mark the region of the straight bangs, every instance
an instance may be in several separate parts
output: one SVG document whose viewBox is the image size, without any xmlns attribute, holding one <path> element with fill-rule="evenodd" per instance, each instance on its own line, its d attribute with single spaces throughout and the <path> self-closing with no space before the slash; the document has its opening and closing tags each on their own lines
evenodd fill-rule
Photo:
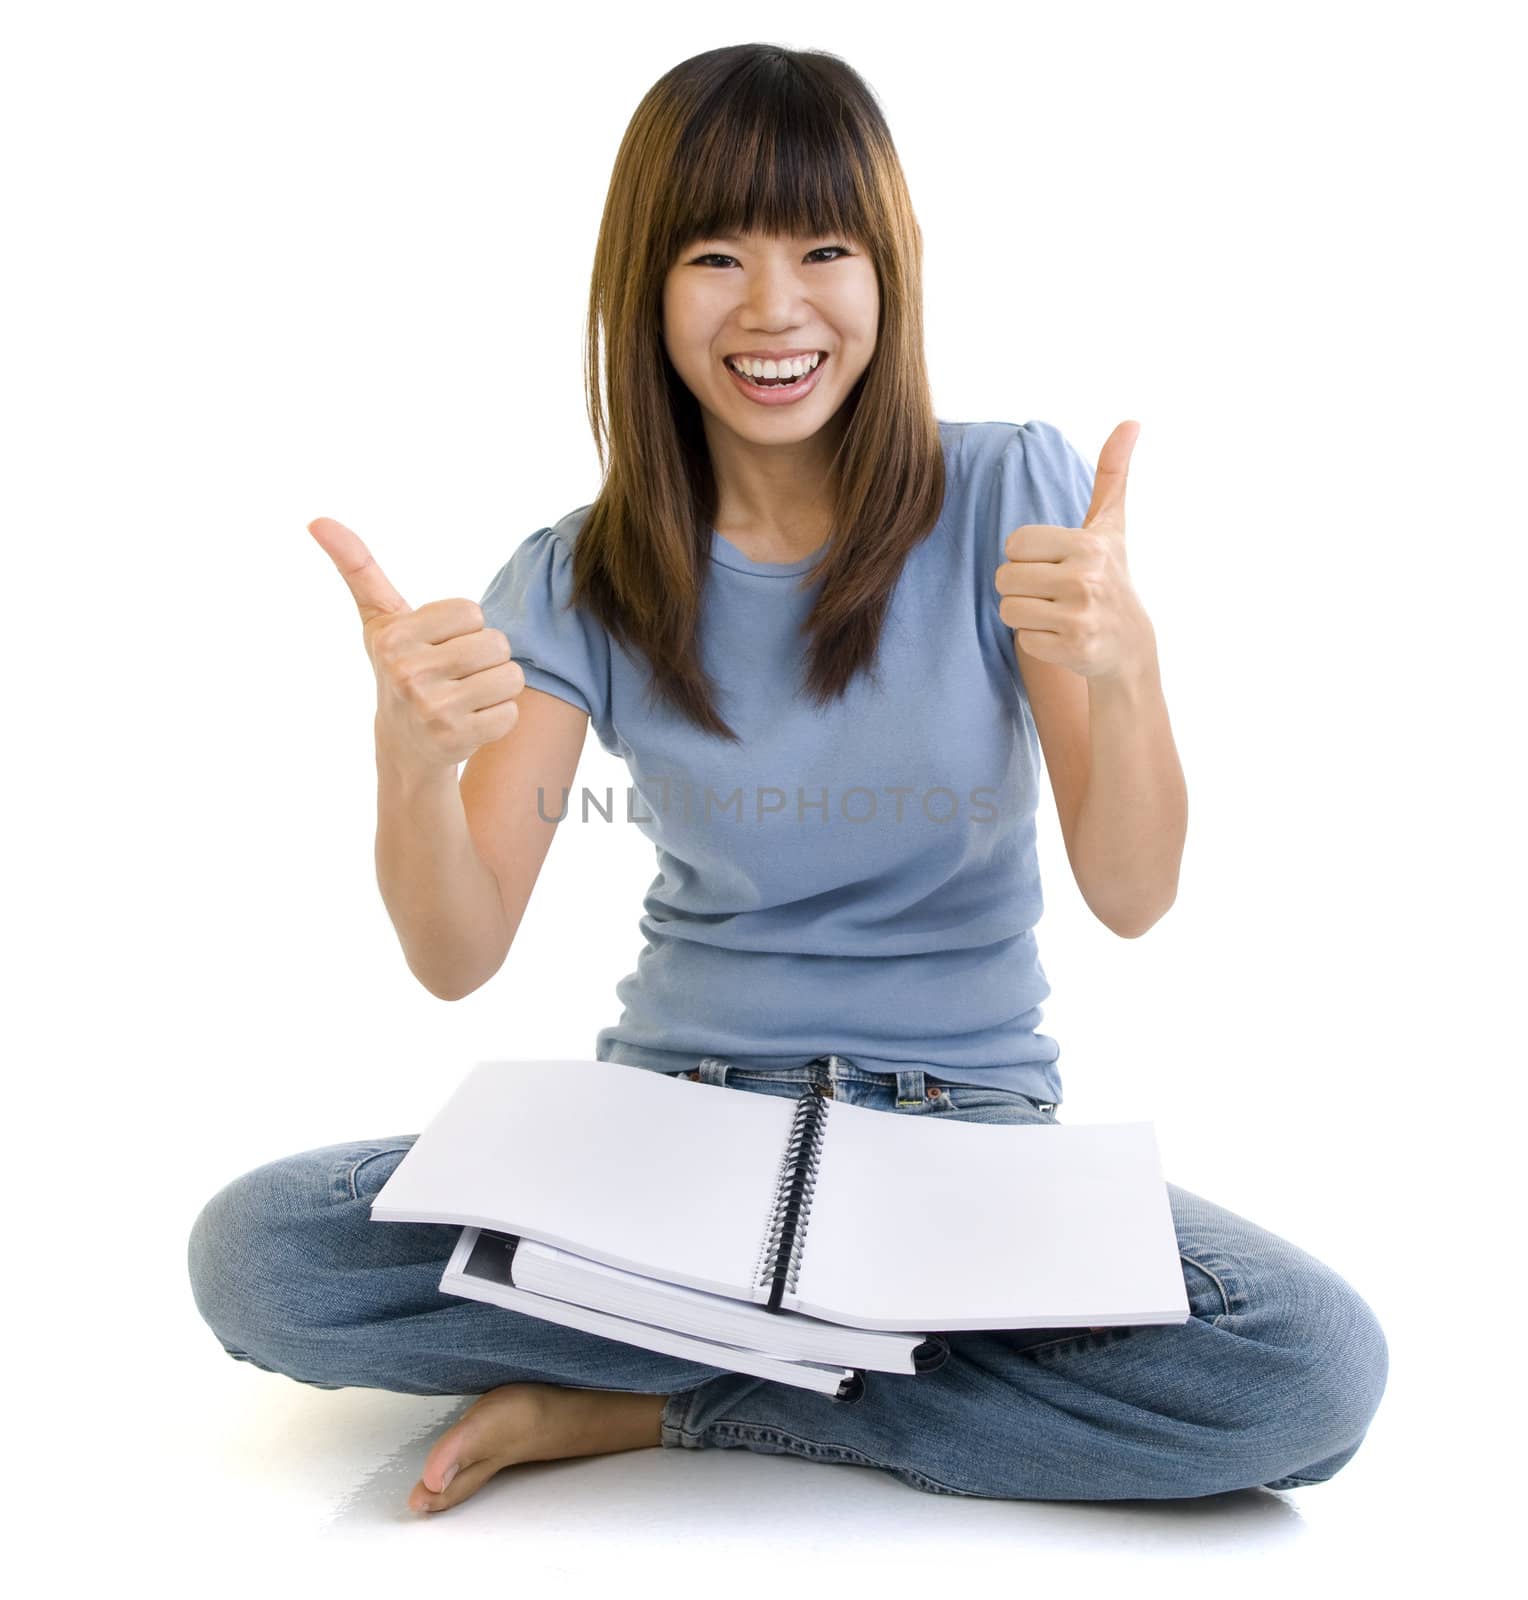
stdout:
<svg viewBox="0 0 1528 1600">
<path fill-rule="evenodd" d="M 671 263 L 694 240 L 753 234 L 817 240 L 834 234 L 854 240 L 878 259 L 888 253 L 881 208 L 873 203 L 875 162 L 853 123 L 834 112 L 833 104 L 800 74 L 753 71 L 716 85 L 711 96 L 695 108 L 676 143 L 669 194 L 673 208 L 662 244 L 663 258 Z"/>
</svg>

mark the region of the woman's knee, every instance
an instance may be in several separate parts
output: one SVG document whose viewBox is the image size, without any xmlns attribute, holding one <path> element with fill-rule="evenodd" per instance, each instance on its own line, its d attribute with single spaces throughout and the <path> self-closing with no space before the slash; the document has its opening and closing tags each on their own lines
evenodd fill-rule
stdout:
<svg viewBox="0 0 1528 1600">
<path fill-rule="evenodd" d="M 1340 1449 L 1361 1439 L 1378 1408 L 1388 1381 L 1388 1342 L 1376 1314 L 1360 1294 L 1336 1273 L 1324 1268 L 1320 1313 L 1313 1317 L 1316 1333 L 1314 1356 L 1326 1376 L 1323 1391 L 1333 1417 L 1337 1419 Z"/>
<path fill-rule="evenodd" d="M 1288 1462 L 1285 1473 L 1351 1454 L 1378 1407 L 1388 1376 L 1388 1346 L 1377 1316 L 1354 1288 L 1326 1264 L 1293 1243 L 1189 1191 L 1169 1186 L 1184 1262 L 1204 1264 L 1204 1310 L 1216 1326 L 1257 1346 L 1258 1379 L 1239 1388 L 1242 1413 L 1237 1439 Z M 1185 1275 L 1192 1291 L 1196 1280 L 1185 1265 Z"/>
<path fill-rule="evenodd" d="M 1278 1442 L 1284 1470 L 1303 1482 L 1322 1481 L 1348 1460 L 1364 1437 L 1380 1403 L 1388 1378 L 1388 1345 L 1378 1318 L 1362 1296 L 1334 1271 L 1313 1258 L 1306 1257 L 1268 1297 L 1267 1313 L 1256 1331 L 1270 1357 L 1277 1357 L 1278 1380 L 1267 1385 L 1263 1423 L 1267 1436 Z"/>
<path fill-rule="evenodd" d="M 262 1327 L 304 1316 L 303 1278 L 305 1262 L 312 1262 L 312 1240 L 323 1210 L 330 1202 L 337 1147 L 299 1153 L 263 1164 L 227 1182 L 203 1205 L 193 1223 L 187 1242 L 188 1273 L 197 1310 L 226 1346 L 243 1352 Z"/>
</svg>

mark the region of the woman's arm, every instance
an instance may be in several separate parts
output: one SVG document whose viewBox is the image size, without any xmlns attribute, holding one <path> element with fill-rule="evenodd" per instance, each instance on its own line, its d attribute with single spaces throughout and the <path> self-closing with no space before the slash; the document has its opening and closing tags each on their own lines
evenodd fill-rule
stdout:
<svg viewBox="0 0 1528 1600">
<path fill-rule="evenodd" d="M 1094 913 L 1121 938 L 1138 938 L 1165 914 L 1175 900 L 1187 825 L 1186 785 L 1171 731 L 1154 645 L 1147 656 L 1117 676 L 1087 679 L 1089 769 L 1069 851 L 1081 891 Z"/>
<path fill-rule="evenodd" d="M 455 1000 L 475 990 L 503 964 L 512 936 L 497 879 L 474 845 L 455 768 L 437 768 L 424 773 L 392 759 L 380 741 L 377 752 L 378 812 L 375 851 L 378 886 L 410 969 L 425 988 L 440 999 Z"/>
<path fill-rule="evenodd" d="M 1085 678 L 1014 647 L 1051 783 L 1067 854 L 1082 897 L 1100 921 L 1122 937 L 1135 938 L 1149 929 L 1173 903 L 1186 833 L 1187 796 L 1163 697 L 1153 636 L 1149 650 L 1118 676 Z"/>
<path fill-rule="evenodd" d="M 1129 420 L 1115 427 L 1100 454 L 1090 506 L 1080 528 L 1025 524 L 1009 534 L 996 579 L 1002 619 L 1014 629 L 1013 646 L 1053 785 L 1066 846 L 1079 889 L 1096 916 L 1121 937 L 1138 938 L 1174 903 L 1186 831 L 1188 798 L 1162 691 L 1154 628 L 1129 579 L 1125 550 L 1125 498 L 1128 467 L 1140 426 Z"/>
</svg>

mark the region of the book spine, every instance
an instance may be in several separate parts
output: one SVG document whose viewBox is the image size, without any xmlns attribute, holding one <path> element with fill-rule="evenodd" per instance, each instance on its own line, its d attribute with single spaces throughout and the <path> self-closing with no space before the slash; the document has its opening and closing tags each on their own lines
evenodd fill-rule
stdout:
<svg viewBox="0 0 1528 1600">
<path fill-rule="evenodd" d="M 830 1100 L 810 1089 L 798 1099 L 779 1175 L 775 1198 L 760 1257 L 756 1287 L 770 1287 L 766 1310 L 780 1312 L 784 1293 L 795 1290 L 821 1153 Z"/>
</svg>

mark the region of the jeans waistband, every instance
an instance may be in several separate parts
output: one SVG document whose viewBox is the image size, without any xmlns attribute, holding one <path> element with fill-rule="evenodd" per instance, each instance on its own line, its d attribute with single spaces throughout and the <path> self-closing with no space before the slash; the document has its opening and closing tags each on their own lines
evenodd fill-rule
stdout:
<svg viewBox="0 0 1528 1600">
<path fill-rule="evenodd" d="M 830 1054 L 811 1059 L 798 1067 L 775 1069 L 752 1069 L 738 1066 L 723 1057 L 707 1056 L 700 1059 L 690 1076 L 701 1082 L 724 1086 L 730 1073 L 741 1072 L 816 1089 L 830 1098 L 836 1097 L 836 1084 L 854 1082 L 876 1084 L 894 1089 L 898 1104 L 916 1103 L 937 1093 L 928 1083 L 929 1073 L 922 1067 L 903 1068 L 893 1072 L 880 1072 L 859 1067 L 851 1058 Z M 1055 1103 L 1040 1104 L 1040 1110 L 1055 1111 Z"/>
</svg>

